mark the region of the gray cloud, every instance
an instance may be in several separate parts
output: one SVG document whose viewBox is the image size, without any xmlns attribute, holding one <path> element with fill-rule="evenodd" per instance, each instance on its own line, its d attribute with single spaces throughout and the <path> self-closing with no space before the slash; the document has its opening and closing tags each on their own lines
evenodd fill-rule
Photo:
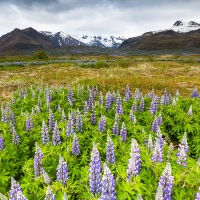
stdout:
<svg viewBox="0 0 200 200">
<path fill-rule="evenodd" d="M 147 31 L 165 29 L 170 27 L 177 20 L 193 20 L 199 22 L 200 16 L 198 9 L 200 6 L 200 1 L 196 0 L 122 0 L 45 0 L 0 0 L 1 11 L 0 14 L 0 27 L 1 25 L 0 35 L 4 34 L 17 27 L 22 29 L 30 26 L 38 30 L 60 31 L 60 30 L 73 35 L 85 34 L 116 35 L 124 35 L 128 37 L 139 35 Z"/>
</svg>

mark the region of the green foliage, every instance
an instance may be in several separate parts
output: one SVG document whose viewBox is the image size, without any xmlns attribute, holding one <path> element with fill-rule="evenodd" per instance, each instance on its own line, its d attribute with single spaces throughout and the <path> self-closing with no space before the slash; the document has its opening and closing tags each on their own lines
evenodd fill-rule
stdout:
<svg viewBox="0 0 200 200">
<path fill-rule="evenodd" d="M 40 50 L 36 52 L 35 52 L 33 56 L 34 59 L 45 60 L 46 60 L 48 59 L 48 55 L 46 54 L 44 50 Z"/>
<path fill-rule="evenodd" d="M 102 61 L 98 61 L 95 63 L 84 63 L 80 65 L 80 67 L 85 68 L 97 68 L 95 69 L 104 68 L 108 68 L 109 67 L 107 63 L 107 62 Z"/>
</svg>

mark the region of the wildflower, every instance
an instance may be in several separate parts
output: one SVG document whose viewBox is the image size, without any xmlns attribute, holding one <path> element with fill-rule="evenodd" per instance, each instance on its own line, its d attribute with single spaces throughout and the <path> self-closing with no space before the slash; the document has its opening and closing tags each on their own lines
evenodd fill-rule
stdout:
<svg viewBox="0 0 200 200">
<path fill-rule="evenodd" d="M 192 105 L 190 105 L 189 109 L 187 114 L 190 116 L 192 116 L 193 115 L 192 110 Z"/>
<path fill-rule="evenodd" d="M 119 133 L 119 122 L 116 120 L 114 123 L 112 130 L 113 134 L 114 134 L 118 135 Z"/>
<path fill-rule="evenodd" d="M 98 193 L 99 192 L 101 192 L 101 186 L 100 175 L 101 169 L 100 156 L 95 144 L 93 142 L 93 147 L 91 155 L 90 169 L 89 172 L 89 178 L 90 192 L 94 194 L 94 195 Z"/>
<path fill-rule="evenodd" d="M 153 145 L 152 136 L 150 132 L 148 139 L 148 144 L 147 142 L 148 147 L 148 151 L 152 150 L 153 149 Z"/>
<path fill-rule="evenodd" d="M 152 159 L 154 162 L 154 163 L 158 162 L 162 162 L 162 150 L 159 136 L 158 138 L 156 138 L 155 146 L 153 152 Z"/>
<path fill-rule="evenodd" d="M 91 122 L 94 126 L 96 123 L 96 112 L 93 108 L 92 113 L 90 117 Z"/>
<path fill-rule="evenodd" d="M 193 91 L 192 94 L 192 98 L 199 97 L 197 86 L 195 86 Z"/>
<path fill-rule="evenodd" d="M 43 169 L 43 173 L 44 181 L 46 184 L 50 184 L 51 180 L 51 179 L 46 171 Z"/>
<path fill-rule="evenodd" d="M 37 143 L 35 143 L 36 149 L 34 157 L 34 171 L 35 177 L 37 177 L 43 174 L 42 162 L 43 156 L 41 149 Z"/>
<path fill-rule="evenodd" d="M 57 175 L 56 173 L 57 179 L 55 180 L 60 181 L 61 181 L 63 185 L 64 184 L 65 185 L 68 180 L 68 168 L 67 163 L 66 163 L 61 155 L 59 155 L 59 163 L 57 169 Z"/>
<path fill-rule="evenodd" d="M 143 96 L 140 101 L 139 109 L 142 113 L 144 110 L 145 105 L 144 101 Z"/>
<path fill-rule="evenodd" d="M 53 130 L 52 141 L 53 145 L 60 145 L 62 143 L 60 137 L 60 132 L 58 128 L 57 121 L 55 122 L 55 126 Z"/>
<path fill-rule="evenodd" d="M 114 164 L 115 163 L 115 159 L 114 146 L 112 139 L 108 136 L 107 138 L 106 153 L 106 160 L 108 164 Z"/>
<path fill-rule="evenodd" d="M 74 136 L 72 144 L 72 154 L 75 155 L 79 155 L 80 153 L 80 147 L 78 138 L 75 133 Z"/>
<path fill-rule="evenodd" d="M 158 130 L 158 125 L 159 127 L 158 123 L 158 119 L 155 117 L 153 122 L 152 125 L 152 129 L 151 127 L 152 132 L 157 132 Z"/>
<path fill-rule="evenodd" d="M 18 192 L 22 192 L 22 190 L 18 182 L 12 177 L 11 178 L 11 189 L 9 193 L 10 199 L 11 200 L 16 200 L 17 198 L 17 194 Z"/>
<path fill-rule="evenodd" d="M 13 131 L 12 132 L 13 136 L 12 140 L 13 144 L 18 145 L 20 142 L 20 138 L 17 132 L 16 131 L 15 127 L 13 127 Z"/>
<path fill-rule="evenodd" d="M 106 117 L 105 116 L 101 116 L 98 127 L 98 129 L 100 132 L 104 132 L 106 128 Z"/>
<path fill-rule="evenodd" d="M 48 121 L 49 127 L 52 131 L 53 130 L 55 126 L 55 118 L 53 113 L 50 109 L 49 113 L 49 117 Z"/>
<path fill-rule="evenodd" d="M 56 195 L 54 194 L 53 193 L 50 187 L 51 186 L 48 186 L 46 192 L 46 194 L 44 200 L 56 200 Z"/>
<path fill-rule="evenodd" d="M 30 115 L 28 115 L 26 119 L 26 130 L 29 131 L 33 128 L 33 121 Z"/>
<path fill-rule="evenodd" d="M 104 172 L 101 183 L 102 186 L 100 199 L 103 200 L 116 200 L 115 184 L 114 177 L 110 170 L 106 164 L 104 164 Z"/>
<path fill-rule="evenodd" d="M 49 133 L 47 125 L 46 125 L 44 120 L 43 119 L 41 132 L 42 140 L 42 144 L 44 145 L 49 142 Z"/>
<path fill-rule="evenodd" d="M 174 178 L 174 176 L 172 176 L 171 168 L 171 164 L 169 163 L 167 163 L 166 167 L 161 176 L 159 181 L 159 185 L 163 187 L 163 194 L 164 200 L 170 200 L 172 199 L 171 194 L 172 196 L 172 190 Z"/>
<path fill-rule="evenodd" d="M 131 96 L 131 92 L 128 84 L 126 87 L 124 97 L 125 95 L 125 102 L 128 102 L 130 100 Z"/>
<path fill-rule="evenodd" d="M 2 136 L 0 136 L 0 150 L 3 150 L 4 148 L 4 142 Z"/>
<path fill-rule="evenodd" d="M 109 111 L 112 105 L 112 96 L 110 92 L 108 91 L 106 94 L 106 101 L 105 105 L 106 107 L 106 111 Z"/>
<path fill-rule="evenodd" d="M 130 157 L 128 161 L 127 173 L 127 177 L 128 181 L 130 181 L 132 177 L 138 175 L 140 172 L 141 167 L 140 154 L 140 149 L 138 148 L 138 144 L 136 140 L 134 139 L 132 139 L 131 142 L 131 150 Z"/>
<path fill-rule="evenodd" d="M 138 195 L 137 200 L 143 200 L 142 196 L 139 194 Z"/>
<path fill-rule="evenodd" d="M 82 124 L 83 126 L 82 121 L 82 116 L 79 110 L 80 109 L 77 109 L 76 120 L 76 131 L 78 132 L 82 132 Z"/>
<path fill-rule="evenodd" d="M 123 142 L 126 142 L 127 135 L 127 131 L 124 121 L 122 124 L 122 127 L 120 131 L 120 135 Z"/>
</svg>

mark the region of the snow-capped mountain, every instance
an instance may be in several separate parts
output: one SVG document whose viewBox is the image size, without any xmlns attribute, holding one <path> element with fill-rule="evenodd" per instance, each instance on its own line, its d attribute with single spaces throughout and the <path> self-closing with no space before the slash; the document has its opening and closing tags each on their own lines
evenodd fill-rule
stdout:
<svg viewBox="0 0 200 200">
<path fill-rule="evenodd" d="M 72 36 L 75 38 L 83 43 L 84 43 L 90 46 L 96 46 L 104 48 L 116 48 L 120 46 L 121 44 L 125 39 L 125 37 L 121 36 L 123 37 L 117 37 L 111 36 L 107 37 L 97 36 L 92 36 L 83 35 L 83 36 L 79 37 L 81 36 Z"/>
<path fill-rule="evenodd" d="M 44 31 L 39 32 L 41 33 L 47 37 L 56 45 L 61 47 L 65 46 L 76 45 L 85 45 L 85 44 L 78 40 L 65 33 L 60 31 L 61 32 L 51 33 L 53 32 Z"/>
<path fill-rule="evenodd" d="M 170 29 L 175 31 L 176 32 L 181 32 L 183 33 L 193 31 L 199 29 L 200 29 L 200 24 L 196 22 L 192 21 L 185 21 L 180 20 L 176 21 Z"/>
<path fill-rule="evenodd" d="M 47 37 L 54 43 L 59 46 L 79 45 L 95 46 L 103 48 L 116 48 L 120 46 L 121 44 L 125 39 L 124 37 L 117 37 L 111 36 L 107 37 L 97 36 L 86 36 L 88 35 L 79 36 L 73 35 L 75 36 L 71 36 L 63 32 L 58 32 L 54 33 L 46 31 L 42 31 L 39 33 L 41 33 Z"/>
</svg>

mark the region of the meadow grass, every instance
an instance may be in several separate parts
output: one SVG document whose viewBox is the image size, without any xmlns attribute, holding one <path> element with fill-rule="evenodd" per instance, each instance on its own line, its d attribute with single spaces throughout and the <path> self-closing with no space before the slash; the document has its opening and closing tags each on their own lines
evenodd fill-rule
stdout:
<svg viewBox="0 0 200 200">
<path fill-rule="evenodd" d="M 153 88 L 158 94 L 162 93 L 165 88 L 173 94 L 174 94 L 177 88 L 182 96 L 190 96 L 193 89 L 194 85 L 200 86 L 200 63 L 195 60 L 199 58 L 199 56 L 185 56 L 162 55 L 158 56 L 88 56 L 86 57 L 82 56 L 63 58 L 62 59 L 93 61 L 104 60 L 108 61 L 110 60 L 113 62 L 108 62 L 108 68 L 95 68 L 87 67 L 87 64 L 83 67 L 75 63 L 63 63 L 34 66 L 18 67 L 13 66 L 11 67 L 0 67 L 0 101 L 4 101 L 10 98 L 12 91 L 15 91 L 19 87 L 25 87 L 32 84 L 67 85 L 76 85 L 81 84 L 98 85 L 102 91 L 113 90 L 123 91 L 126 85 L 128 84 L 132 90 L 139 89 L 145 93 Z M 10 59 L 14 61 L 14 58 Z"/>
</svg>

